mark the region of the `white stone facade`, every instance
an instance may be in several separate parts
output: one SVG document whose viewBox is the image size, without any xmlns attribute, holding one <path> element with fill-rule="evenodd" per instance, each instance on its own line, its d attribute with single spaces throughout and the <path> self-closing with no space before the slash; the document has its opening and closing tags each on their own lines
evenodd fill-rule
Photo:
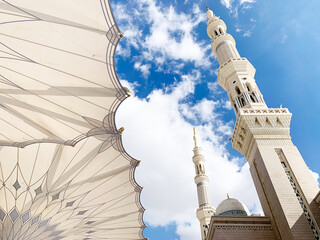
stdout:
<svg viewBox="0 0 320 240">
<path fill-rule="evenodd" d="M 245 156 L 250 166 L 250 171 L 262 205 L 265 215 L 270 218 L 271 223 L 276 239 L 302 239 L 309 240 L 314 239 L 319 240 L 320 211 L 316 204 L 319 188 L 299 152 L 292 142 L 290 134 L 290 123 L 292 114 L 285 108 L 268 108 L 254 79 L 255 69 L 247 59 L 240 56 L 237 50 L 233 37 L 226 32 L 226 27 L 223 21 L 208 9 L 207 15 L 209 19 L 207 23 L 207 32 L 212 41 L 212 51 L 217 57 L 220 64 L 218 76 L 218 82 L 227 92 L 237 117 L 233 135 L 231 140 L 233 147 Z"/>
</svg>

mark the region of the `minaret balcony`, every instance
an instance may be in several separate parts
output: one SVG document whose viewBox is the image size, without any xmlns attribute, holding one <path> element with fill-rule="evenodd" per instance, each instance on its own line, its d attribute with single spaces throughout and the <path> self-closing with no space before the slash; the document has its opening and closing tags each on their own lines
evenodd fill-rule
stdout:
<svg viewBox="0 0 320 240">
<path fill-rule="evenodd" d="M 262 97 L 260 96 L 259 95 L 257 91 L 251 91 L 249 92 L 247 91 L 240 94 L 234 99 L 235 104 L 234 108 L 235 106 L 236 113 L 238 113 L 238 109 L 243 108 L 256 108 L 260 109 L 263 108 L 267 108 L 264 102 Z"/>
<path fill-rule="evenodd" d="M 193 159 L 193 163 L 196 164 L 204 163 L 205 161 L 205 159 L 203 155 L 201 154 L 197 154 L 199 155 L 194 155 L 192 159 Z"/>
<path fill-rule="evenodd" d="M 227 84 L 228 80 L 232 79 L 234 76 L 242 74 L 243 75 L 247 75 L 253 78 L 254 78 L 255 72 L 256 71 L 252 64 L 245 58 L 240 58 L 236 59 L 230 59 L 223 64 L 219 67 L 218 75 L 217 79 L 220 86 L 224 88 L 227 92 Z"/>
<path fill-rule="evenodd" d="M 250 156 L 250 152 L 254 144 L 258 143 L 261 144 L 266 144 L 268 145 L 270 141 L 288 140 L 288 143 L 291 142 L 290 131 L 291 114 L 288 109 L 284 108 L 266 109 L 261 109 L 243 108 L 239 110 L 234 129 L 233 135 L 231 140 L 233 148 L 238 151 L 248 159 L 247 157 Z"/>
<path fill-rule="evenodd" d="M 207 175 L 203 174 L 198 174 L 200 175 L 195 176 L 194 180 L 196 184 L 199 184 L 201 182 L 207 182 L 208 184 L 209 180 L 209 179 Z"/>
<path fill-rule="evenodd" d="M 216 211 L 212 206 L 208 204 L 209 205 L 202 206 L 198 208 L 196 212 L 197 214 L 197 218 L 200 219 L 211 218 L 211 217 L 215 212 Z"/>
<path fill-rule="evenodd" d="M 227 27 L 225 23 L 221 19 L 217 17 L 213 17 L 212 19 L 211 17 L 207 23 L 207 33 L 209 37 L 213 39 L 214 37 L 220 33 L 219 30 L 219 28 L 222 28 L 224 33 L 225 32 L 226 32 Z"/>
</svg>

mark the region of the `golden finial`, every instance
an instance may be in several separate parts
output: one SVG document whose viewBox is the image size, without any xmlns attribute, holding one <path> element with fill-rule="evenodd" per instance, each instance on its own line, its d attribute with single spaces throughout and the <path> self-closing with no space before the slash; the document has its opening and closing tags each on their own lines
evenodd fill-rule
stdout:
<svg viewBox="0 0 320 240">
<path fill-rule="evenodd" d="M 227 195 L 228 200 L 230 198 L 228 192 Z"/>
<path fill-rule="evenodd" d="M 130 93 L 131 93 L 129 89 L 127 87 L 123 87 L 123 88 L 125 91 L 128 97 L 132 96 L 131 95 Z"/>
<path fill-rule="evenodd" d="M 124 35 L 123 34 L 119 32 L 118 34 L 120 39 L 124 37 Z"/>
<path fill-rule="evenodd" d="M 123 131 L 124 131 L 124 127 L 122 127 L 118 130 L 118 134 L 121 135 L 122 135 Z"/>
<path fill-rule="evenodd" d="M 209 11 L 209 7 L 207 6 L 206 5 L 206 10 Z"/>
</svg>

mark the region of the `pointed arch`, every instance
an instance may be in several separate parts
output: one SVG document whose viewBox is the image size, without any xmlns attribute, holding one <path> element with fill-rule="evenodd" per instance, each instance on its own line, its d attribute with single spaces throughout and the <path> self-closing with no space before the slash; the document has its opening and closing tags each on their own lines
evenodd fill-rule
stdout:
<svg viewBox="0 0 320 240">
<path fill-rule="evenodd" d="M 238 95 L 242 93 L 241 92 L 238 86 L 237 87 L 236 85 L 235 90 Z"/>
</svg>

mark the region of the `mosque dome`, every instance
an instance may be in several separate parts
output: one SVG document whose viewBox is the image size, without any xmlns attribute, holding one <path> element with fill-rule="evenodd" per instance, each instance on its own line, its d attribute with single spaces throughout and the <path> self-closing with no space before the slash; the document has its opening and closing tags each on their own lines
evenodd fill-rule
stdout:
<svg viewBox="0 0 320 240">
<path fill-rule="evenodd" d="M 234 216 L 249 216 L 250 214 L 249 210 L 248 209 L 245 204 L 238 200 L 233 198 L 228 198 L 224 200 L 218 205 L 218 206 L 216 210 L 216 215 L 223 216 L 231 215 Z"/>
</svg>

